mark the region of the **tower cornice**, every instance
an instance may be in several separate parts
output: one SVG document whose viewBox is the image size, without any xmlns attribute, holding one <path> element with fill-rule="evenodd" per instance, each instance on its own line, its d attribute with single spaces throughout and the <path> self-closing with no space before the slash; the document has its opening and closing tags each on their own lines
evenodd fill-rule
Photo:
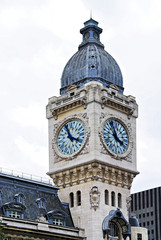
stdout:
<svg viewBox="0 0 161 240">
<path fill-rule="evenodd" d="M 50 172 L 46 173 L 53 179 L 54 184 L 61 188 L 70 187 L 68 186 L 78 185 L 85 182 L 92 181 L 98 181 L 106 183 L 111 185 L 118 186 L 123 188 L 130 189 L 133 179 L 139 172 L 135 171 L 131 171 L 127 169 L 121 168 L 113 165 L 107 164 L 104 163 L 98 160 L 92 160 L 92 161 L 82 165 L 81 164 L 76 167 L 68 168 L 58 171 L 54 172 Z"/>
</svg>

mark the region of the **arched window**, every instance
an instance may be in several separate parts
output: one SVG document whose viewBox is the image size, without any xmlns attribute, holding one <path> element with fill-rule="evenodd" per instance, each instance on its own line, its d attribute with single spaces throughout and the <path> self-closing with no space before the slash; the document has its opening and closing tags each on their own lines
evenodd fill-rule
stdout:
<svg viewBox="0 0 161 240">
<path fill-rule="evenodd" d="M 119 237 L 120 233 L 119 235 L 119 229 L 117 225 L 115 223 L 111 222 L 110 222 L 109 226 L 110 230 L 110 236 L 115 237 L 117 238 L 115 239 L 121 239 Z"/>
<path fill-rule="evenodd" d="M 111 194 L 111 206 L 115 206 L 115 192 L 112 191 Z"/>
<path fill-rule="evenodd" d="M 109 194 L 108 190 L 105 190 L 104 192 L 105 200 L 105 204 L 108 205 L 109 205 Z"/>
<path fill-rule="evenodd" d="M 122 206 L 122 197 L 120 193 L 118 193 L 118 208 L 121 208 Z"/>
<path fill-rule="evenodd" d="M 81 204 L 81 191 L 77 191 L 77 206 L 80 206 Z"/>
<path fill-rule="evenodd" d="M 22 193 L 18 193 L 20 194 L 15 194 L 14 198 L 16 202 L 23 204 L 24 204 L 25 197 L 24 196 Z"/>
<path fill-rule="evenodd" d="M 43 198 L 38 198 L 36 201 L 38 205 L 39 209 L 40 208 L 46 209 L 46 200 Z"/>
<path fill-rule="evenodd" d="M 74 195 L 72 191 L 69 196 L 70 200 L 70 206 L 71 208 L 74 207 Z"/>
</svg>

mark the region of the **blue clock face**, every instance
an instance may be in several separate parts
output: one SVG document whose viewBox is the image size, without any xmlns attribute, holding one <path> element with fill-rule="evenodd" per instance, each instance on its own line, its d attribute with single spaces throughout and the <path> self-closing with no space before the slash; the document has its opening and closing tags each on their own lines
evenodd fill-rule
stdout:
<svg viewBox="0 0 161 240">
<path fill-rule="evenodd" d="M 116 120 L 112 119 L 108 119 L 105 124 L 103 129 L 103 133 L 104 139 L 108 149 L 114 153 L 119 155 L 123 154 L 127 151 L 129 143 L 129 140 L 128 135 L 126 130 L 122 124 Z"/>
<path fill-rule="evenodd" d="M 66 155 L 70 155 L 76 153 L 81 147 L 84 141 L 85 137 L 85 130 L 84 126 L 82 122 L 78 120 L 72 120 L 67 122 L 61 127 L 61 128 L 58 134 L 57 143 L 58 149 L 62 154 Z"/>
</svg>

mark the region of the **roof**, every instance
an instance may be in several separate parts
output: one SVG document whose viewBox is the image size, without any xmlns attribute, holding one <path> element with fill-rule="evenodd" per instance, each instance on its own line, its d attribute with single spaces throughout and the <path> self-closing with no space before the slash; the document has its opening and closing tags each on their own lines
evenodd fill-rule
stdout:
<svg viewBox="0 0 161 240">
<path fill-rule="evenodd" d="M 71 85 L 78 85 L 76 86 L 81 87 L 86 83 L 93 80 L 101 82 L 105 87 L 107 87 L 112 84 L 115 84 L 118 88 L 120 93 L 123 93 L 123 80 L 121 71 L 117 63 L 113 57 L 109 53 L 104 50 L 104 45 L 100 41 L 100 34 L 102 33 L 102 29 L 98 27 L 98 22 L 92 19 L 90 19 L 84 23 L 85 26 L 80 31 L 83 36 L 83 41 L 79 46 L 78 50 L 70 59 L 67 63 L 63 71 L 61 79 L 61 86 L 60 93 L 63 94 L 65 93 L 67 88 Z"/>
</svg>

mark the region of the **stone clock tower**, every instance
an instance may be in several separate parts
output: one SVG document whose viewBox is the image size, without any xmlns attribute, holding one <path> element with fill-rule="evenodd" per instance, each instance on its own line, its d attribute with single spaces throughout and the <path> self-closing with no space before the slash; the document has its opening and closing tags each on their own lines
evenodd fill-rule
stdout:
<svg viewBox="0 0 161 240">
<path fill-rule="evenodd" d="M 85 229 L 85 235 L 88 240 L 98 240 L 103 239 L 103 231 L 105 222 L 109 224 L 106 230 L 109 231 L 109 235 L 118 236 L 116 239 L 122 239 L 121 233 L 128 233 L 128 227 L 127 225 L 130 190 L 133 179 L 137 175 L 136 164 L 136 119 L 138 115 L 138 107 L 134 97 L 130 95 L 126 96 L 123 93 L 123 81 L 121 72 L 119 66 L 111 55 L 104 50 L 104 46 L 100 41 L 100 36 L 102 29 L 98 27 L 98 22 L 92 19 L 84 22 L 84 27 L 80 31 L 83 37 L 82 43 L 79 46 L 78 50 L 67 63 L 62 74 L 61 83 L 60 96 L 50 98 L 47 107 L 47 117 L 49 121 L 49 170 L 48 174 L 53 180 L 56 186 L 60 187 L 59 196 L 62 201 L 69 202 L 71 212 L 75 225 L 81 228 Z M 122 219 L 122 225 L 116 221 L 108 220 L 116 212 Z"/>
</svg>

